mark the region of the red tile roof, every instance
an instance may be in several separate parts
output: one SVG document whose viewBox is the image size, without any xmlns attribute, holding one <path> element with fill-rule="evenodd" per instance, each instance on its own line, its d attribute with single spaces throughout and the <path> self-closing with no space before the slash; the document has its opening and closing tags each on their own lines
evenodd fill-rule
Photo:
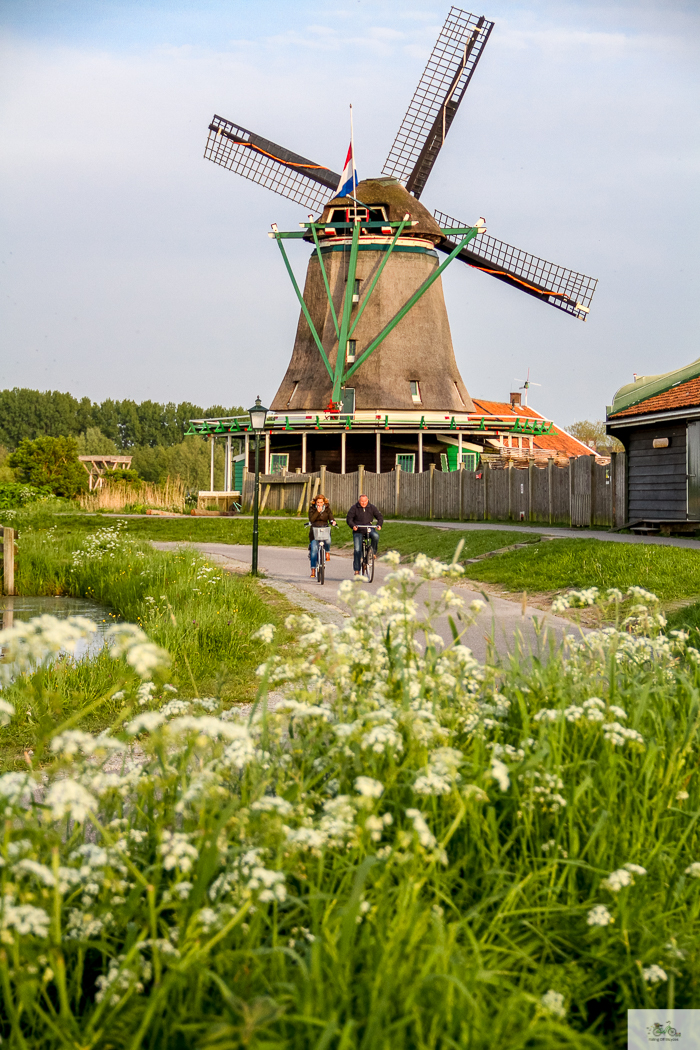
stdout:
<svg viewBox="0 0 700 1050">
<path fill-rule="evenodd" d="M 577 456 L 594 454 L 593 450 L 571 435 L 554 426 L 553 434 L 534 436 L 534 449 L 563 453 L 568 456 Z M 541 414 L 529 406 L 518 405 L 512 407 L 510 403 L 503 403 L 472 397 L 477 412 L 481 412 L 485 415 L 506 416 L 518 415 L 536 419 L 545 419 Z"/>
<path fill-rule="evenodd" d="M 679 384 L 663 392 L 649 398 L 628 408 L 612 414 L 607 418 L 612 419 L 686 407 L 700 406 L 700 376 Z"/>
</svg>

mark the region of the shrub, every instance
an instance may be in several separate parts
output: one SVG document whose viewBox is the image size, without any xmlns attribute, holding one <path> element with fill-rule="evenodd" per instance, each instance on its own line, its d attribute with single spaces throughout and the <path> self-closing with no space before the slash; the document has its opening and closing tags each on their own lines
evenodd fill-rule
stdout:
<svg viewBox="0 0 700 1050">
<path fill-rule="evenodd" d="M 55 495 L 71 498 L 88 488 L 88 476 L 78 458 L 76 438 L 44 436 L 33 440 L 23 439 L 15 451 L 9 455 L 7 462 L 14 469 L 19 480 L 38 487 L 46 487 Z"/>
<path fill-rule="evenodd" d="M 40 487 L 19 483 L 0 483 L 0 510 L 22 508 L 29 504 L 47 500 L 52 498 L 53 494 L 49 487 Z"/>
</svg>

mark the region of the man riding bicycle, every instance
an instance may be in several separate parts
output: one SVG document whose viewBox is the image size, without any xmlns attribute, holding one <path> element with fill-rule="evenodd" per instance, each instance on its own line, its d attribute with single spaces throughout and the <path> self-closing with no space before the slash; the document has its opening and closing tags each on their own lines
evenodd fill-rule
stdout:
<svg viewBox="0 0 700 1050">
<path fill-rule="evenodd" d="M 353 531 L 353 567 L 355 576 L 359 576 L 362 564 L 362 543 L 363 535 L 368 531 L 371 538 L 372 548 L 376 556 L 379 538 L 378 533 L 381 529 L 383 524 L 383 516 L 375 506 L 370 503 L 368 497 L 362 493 L 359 498 L 358 502 L 349 509 L 346 519 L 348 525 Z M 371 526 L 375 518 L 377 522 L 376 528 L 367 529 L 366 526 Z"/>
</svg>

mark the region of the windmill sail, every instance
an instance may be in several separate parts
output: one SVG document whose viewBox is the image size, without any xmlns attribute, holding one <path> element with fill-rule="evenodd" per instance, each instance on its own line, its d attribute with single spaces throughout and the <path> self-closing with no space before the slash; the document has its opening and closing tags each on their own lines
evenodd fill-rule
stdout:
<svg viewBox="0 0 700 1050">
<path fill-rule="evenodd" d="M 483 233 L 475 238 L 457 257 L 467 264 L 534 296 L 571 315 L 585 321 L 598 280 L 548 262 Z M 463 228 L 465 224 L 439 211 L 435 211 L 434 215 L 443 230 L 451 228 Z M 449 253 L 456 244 L 447 237 L 436 247 Z"/>
<path fill-rule="evenodd" d="M 420 196 L 484 48 L 494 23 L 456 8 L 452 7 L 444 24 L 381 173 L 398 178 L 416 198 Z"/>
<path fill-rule="evenodd" d="M 334 195 L 340 176 L 336 173 L 216 115 L 210 125 L 204 157 L 314 211 L 321 211 L 327 200 Z"/>
</svg>

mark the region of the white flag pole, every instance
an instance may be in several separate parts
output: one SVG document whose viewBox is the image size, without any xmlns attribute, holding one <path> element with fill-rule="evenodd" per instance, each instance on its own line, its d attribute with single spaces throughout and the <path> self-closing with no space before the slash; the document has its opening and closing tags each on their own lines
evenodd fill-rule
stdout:
<svg viewBox="0 0 700 1050">
<path fill-rule="evenodd" d="M 353 111 L 352 103 L 350 106 L 351 144 L 351 172 L 352 192 L 354 211 L 354 216 L 355 224 L 357 221 L 357 204 L 355 199 L 356 189 L 355 173 L 356 169 L 355 163 L 354 142 Z"/>
</svg>

